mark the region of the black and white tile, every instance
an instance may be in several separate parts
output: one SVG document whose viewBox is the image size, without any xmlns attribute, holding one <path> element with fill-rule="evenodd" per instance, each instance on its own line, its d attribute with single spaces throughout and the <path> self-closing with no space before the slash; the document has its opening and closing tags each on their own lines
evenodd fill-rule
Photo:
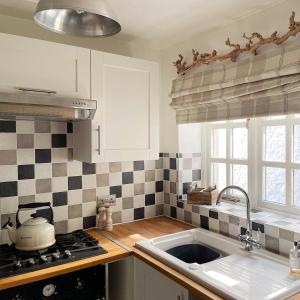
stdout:
<svg viewBox="0 0 300 300">
<path fill-rule="evenodd" d="M 117 205 L 113 207 L 113 219 L 114 223 L 128 222 L 145 218 L 153 217 L 164 213 L 163 193 L 163 158 L 156 161 L 136 161 L 92 164 L 73 161 L 72 155 L 73 129 L 72 123 L 36 121 L 14 121 L 0 120 L 0 200 L 1 222 L 2 226 L 11 217 L 14 221 L 18 204 L 41 201 L 42 202 L 52 202 L 56 232 L 65 232 L 83 228 L 95 227 L 96 223 L 96 198 L 115 193 Z M 2 229 L 2 242 L 7 241 L 7 231 Z M 25 211 L 22 219 L 29 217 L 31 212 Z M 41 209 L 39 213 L 42 214 L 46 212 Z"/>
</svg>

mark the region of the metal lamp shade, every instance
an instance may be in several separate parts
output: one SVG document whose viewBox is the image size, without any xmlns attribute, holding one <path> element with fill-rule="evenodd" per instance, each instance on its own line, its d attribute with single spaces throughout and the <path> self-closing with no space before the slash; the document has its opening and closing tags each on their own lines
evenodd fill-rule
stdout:
<svg viewBox="0 0 300 300">
<path fill-rule="evenodd" d="M 112 10 L 104 0 L 40 0 L 37 6 L 34 16 L 34 20 L 41 26 L 56 33 L 92 37 L 110 36 L 116 34 L 121 31 L 121 26 L 117 20 Z"/>
</svg>

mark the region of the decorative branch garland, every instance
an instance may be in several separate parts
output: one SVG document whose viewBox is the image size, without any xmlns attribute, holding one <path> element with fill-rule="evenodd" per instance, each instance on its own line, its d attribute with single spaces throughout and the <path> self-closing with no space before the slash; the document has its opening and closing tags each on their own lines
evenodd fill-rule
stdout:
<svg viewBox="0 0 300 300">
<path fill-rule="evenodd" d="M 289 20 L 289 31 L 281 37 L 277 36 L 277 30 L 269 37 L 265 38 L 260 34 L 256 32 L 252 33 L 252 35 L 248 36 L 244 33 L 242 37 L 248 41 L 244 47 L 242 47 L 238 44 L 232 44 L 229 38 L 225 41 L 226 45 L 234 49 L 226 54 L 218 55 L 216 50 L 213 50 L 212 53 L 200 53 L 194 49 L 192 49 L 193 58 L 193 62 L 191 64 L 187 64 L 183 56 L 179 53 L 179 59 L 172 63 L 177 68 L 177 74 L 182 74 L 198 65 L 207 64 L 212 61 L 223 61 L 229 59 L 233 62 L 236 62 L 240 54 L 244 52 L 249 52 L 257 56 L 257 50 L 261 47 L 267 44 L 272 44 L 279 45 L 283 43 L 287 40 L 292 36 L 296 36 L 300 31 L 300 22 L 295 22 L 295 12 L 292 13 Z M 254 39 L 259 40 L 254 43 Z"/>
</svg>

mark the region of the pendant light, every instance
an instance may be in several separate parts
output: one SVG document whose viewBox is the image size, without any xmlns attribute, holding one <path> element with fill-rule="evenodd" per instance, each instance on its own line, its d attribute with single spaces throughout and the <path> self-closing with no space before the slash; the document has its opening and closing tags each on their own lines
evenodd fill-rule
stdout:
<svg viewBox="0 0 300 300">
<path fill-rule="evenodd" d="M 112 9 L 110 7 L 104 0 L 40 0 L 38 4 L 34 15 L 34 19 L 38 24 L 46 29 L 53 31 L 57 33 L 81 36 L 92 37 L 110 36 L 116 34 L 121 31 L 121 26 L 117 20 Z"/>
</svg>

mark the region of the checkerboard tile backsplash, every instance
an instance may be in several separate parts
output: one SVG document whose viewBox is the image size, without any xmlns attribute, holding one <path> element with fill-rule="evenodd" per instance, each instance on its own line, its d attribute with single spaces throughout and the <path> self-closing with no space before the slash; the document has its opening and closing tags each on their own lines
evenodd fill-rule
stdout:
<svg viewBox="0 0 300 300">
<path fill-rule="evenodd" d="M 71 123 L 60 122 L 30 121 L 12 121 L 0 120 L 0 194 L 1 222 L 2 226 L 10 217 L 14 222 L 17 209 L 19 203 L 39 202 L 52 202 L 56 232 L 65 232 L 83 228 L 95 227 L 96 223 L 96 198 L 115 193 L 117 203 L 113 210 L 113 219 L 114 223 L 130 222 L 136 220 L 164 214 L 163 193 L 163 158 L 156 161 L 138 161 L 90 164 L 73 161 L 73 127 Z M 21 215 L 21 220 L 26 220 L 33 211 L 23 211 Z M 7 230 L 2 230 L 2 243 L 7 240 Z M 46 212 L 41 208 L 39 212 L 42 216 Z"/>
<path fill-rule="evenodd" d="M 153 161 L 138 161 L 90 164 L 73 161 L 73 136 L 72 123 L 28 121 L 0 121 L 0 208 L 2 225 L 10 218 L 14 221 L 18 205 L 32 202 L 43 201 L 52 203 L 55 219 L 55 228 L 58 233 L 96 226 L 96 198 L 114 193 L 117 198 L 117 203 L 113 210 L 113 223 L 123 223 L 164 214 L 171 217 L 236 239 L 241 227 L 242 233 L 246 228 L 245 208 L 230 204 L 222 203 L 222 207 L 189 205 L 186 203 L 187 189 L 190 182 L 201 182 L 201 158 L 199 153 L 166 153 L 160 154 L 159 160 Z M 251 216 L 252 222 L 251 226 L 255 234 L 259 228 L 261 232 L 261 240 L 265 249 L 287 256 L 294 240 L 300 240 L 300 219 L 285 216 L 273 213 L 256 210 L 252 210 Z M 28 210 L 21 213 L 21 221 L 29 218 L 32 211 Z M 6 230 L 1 230 L 1 243 L 7 242 L 8 238 Z M 47 212 L 42 209 L 38 212 L 44 216 Z"/>
</svg>

